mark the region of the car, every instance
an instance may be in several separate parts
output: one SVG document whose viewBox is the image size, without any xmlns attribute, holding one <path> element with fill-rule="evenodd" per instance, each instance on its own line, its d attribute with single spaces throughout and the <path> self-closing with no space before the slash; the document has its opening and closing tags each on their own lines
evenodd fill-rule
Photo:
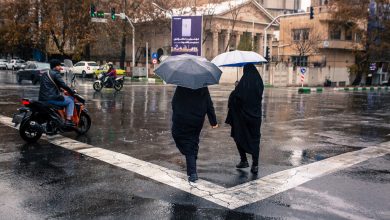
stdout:
<svg viewBox="0 0 390 220">
<path fill-rule="evenodd" d="M 31 80 L 34 85 L 38 83 L 40 80 L 41 75 L 44 74 L 50 70 L 50 65 L 49 63 L 37 62 L 27 62 L 27 64 L 25 68 L 20 70 L 16 72 L 17 81 L 19 84 L 24 80 Z"/>
<path fill-rule="evenodd" d="M 21 69 L 25 68 L 26 64 L 27 63 L 23 60 L 19 59 L 11 59 L 10 62 L 6 63 L 6 69 L 11 70 L 11 69 L 14 70 Z"/>
<path fill-rule="evenodd" d="M 70 68 L 64 65 L 66 64 L 62 63 L 61 64 L 62 69 L 60 71 L 61 75 L 63 75 L 67 73 L 68 72 L 69 73 Z"/>
<path fill-rule="evenodd" d="M 109 70 L 108 64 L 103 64 L 105 65 L 101 65 L 98 69 L 94 71 L 95 78 L 98 78 L 99 74 L 104 73 L 102 72 L 107 72 L 108 68 Z M 123 75 L 125 74 L 125 70 L 118 68 L 115 66 L 114 67 L 116 70 L 116 74 L 119 75 Z"/>
<path fill-rule="evenodd" d="M 77 63 L 76 63 L 71 70 L 74 74 L 82 75 L 83 79 L 84 78 L 88 75 L 93 75 L 95 70 L 97 70 L 99 66 L 96 62 L 92 61 L 81 61 Z"/>
<path fill-rule="evenodd" d="M 0 69 L 6 69 L 7 60 L 5 59 L 0 59 Z"/>
</svg>

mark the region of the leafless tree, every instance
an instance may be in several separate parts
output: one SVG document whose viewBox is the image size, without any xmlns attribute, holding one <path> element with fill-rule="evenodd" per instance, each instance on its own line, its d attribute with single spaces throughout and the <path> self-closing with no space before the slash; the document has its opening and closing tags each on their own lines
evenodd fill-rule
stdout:
<svg viewBox="0 0 390 220">
<path fill-rule="evenodd" d="M 239 16 L 241 7 L 237 7 L 237 6 L 236 2 L 234 5 L 231 1 L 229 4 L 229 13 L 231 17 L 231 19 L 229 22 L 230 26 L 228 36 L 228 42 L 224 50 L 225 52 L 229 49 L 229 45 L 230 45 L 234 30 L 237 23 L 238 17 Z"/>
<path fill-rule="evenodd" d="M 292 49 L 297 53 L 300 59 L 300 61 L 302 57 L 309 56 L 314 54 L 318 51 L 320 43 L 324 40 L 318 31 L 316 31 L 314 27 L 310 26 L 305 28 L 299 29 L 293 29 L 291 33 L 292 33 L 290 44 Z"/>
</svg>

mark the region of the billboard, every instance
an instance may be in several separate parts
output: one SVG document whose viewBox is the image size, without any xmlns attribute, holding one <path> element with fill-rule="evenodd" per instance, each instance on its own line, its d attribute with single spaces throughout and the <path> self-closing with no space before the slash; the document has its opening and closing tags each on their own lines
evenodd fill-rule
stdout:
<svg viewBox="0 0 390 220">
<path fill-rule="evenodd" d="M 201 53 L 202 45 L 202 24 L 203 26 L 202 16 L 172 16 L 172 31 L 171 35 L 172 37 L 171 42 L 172 40 L 171 54 L 172 56 L 176 55 L 185 54 L 185 53 L 195 55 L 201 56 L 202 52 Z"/>
</svg>

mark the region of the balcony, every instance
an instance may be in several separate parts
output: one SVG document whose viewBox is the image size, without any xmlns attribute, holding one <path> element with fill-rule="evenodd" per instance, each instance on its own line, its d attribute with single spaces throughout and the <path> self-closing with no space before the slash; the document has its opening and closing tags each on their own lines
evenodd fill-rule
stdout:
<svg viewBox="0 0 390 220">
<path fill-rule="evenodd" d="M 362 44 L 353 41 L 341 40 L 326 40 L 322 42 L 319 47 L 321 49 L 336 49 L 353 50 L 362 50 L 364 49 Z"/>
</svg>

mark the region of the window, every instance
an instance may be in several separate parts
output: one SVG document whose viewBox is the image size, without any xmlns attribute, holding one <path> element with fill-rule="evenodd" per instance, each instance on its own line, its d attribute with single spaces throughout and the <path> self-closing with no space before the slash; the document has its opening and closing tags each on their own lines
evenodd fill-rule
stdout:
<svg viewBox="0 0 390 220">
<path fill-rule="evenodd" d="M 353 37 L 352 30 L 351 28 L 347 27 L 345 31 L 345 40 L 352 41 Z"/>
<path fill-rule="evenodd" d="M 307 67 L 308 65 L 308 56 L 292 56 L 291 59 L 294 66 L 296 66 Z"/>
<path fill-rule="evenodd" d="M 309 29 L 302 29 L 302 36 L 303 40 L 308 40 L 309 38 Z"/>
<path fill-rule="evenodd" d="M 31 63 L 27 65 L 26 68 L 27 69 L 35 69 L 35 65 Z"/>
<path fill-rule="evenodd" d="M 341 30 L 337 28 L 336 28 L 330 31 L 330 39 L 333 40 L 341 40 Z"/>
<path fill-rule="evenodd" d="M 292 35 L 292 37 L 294 41 L 307 40 L 309 39 L 309 29 L 293 29 L 292 32 L 293 37 Z"/>
<path fill-rule="evenodd" d="M 355 42 L 359 42 L 358 43 L 362 41 L 362 35 L 360 33 L 356 33 L 355 36 Z"/>
<path fill-rule="evenodd" d="M 93 62 L 87 64 L 90 66 L 98 66 L 98 64 Z"/>
<path fill-rule="evenodd" d="M 50 64 L 46 63 L 37 63 L 37 68 L 40 69 L 50 69 Z"/>
<path fill-rule="evenodd" d="M 320 5 L 327 5 L 328 4 L 328 0 L 320 0 Z"/>
<path fill-rule="evenodd" d="M 293 30 L 293 40 L 295 41 L 299 41 L 300 39 L 300 30 Z"/>
</svg>

